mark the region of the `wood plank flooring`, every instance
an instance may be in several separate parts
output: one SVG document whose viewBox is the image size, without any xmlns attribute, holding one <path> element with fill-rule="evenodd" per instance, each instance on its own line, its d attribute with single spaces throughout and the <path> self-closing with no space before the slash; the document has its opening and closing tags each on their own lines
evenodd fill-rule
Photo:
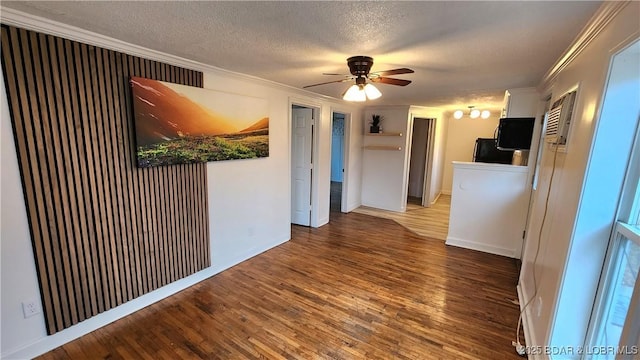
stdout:
<svg viewBox="0 0 640 360">
<path fill-rule="evenodd" d="M 405 213 L 389 211 L 362 206 L 354 210 L 354 212 L 393 220 L 410 230 L 421 236 L 445 241 L 448 233 L 451 195 L 441 195 L 435 204 L 430 207 L 422 207 L 418 198 L 409 198 L 406 211 Z"/>
<path fill-rule="evenodd" d="M 333 213 L 331 223 L 318 229 L 292 226 L 292 240 L 253 258 L 181 292 L 43 355 L 41 359 L 255 359 L 519 359 L 511 345 L 518 317 L 518 307 L 509 302 L 516 297 L 517 269 L 512 259 L 444 245 L 440 242 L 425 240 L 392 221 L 354 213 L 349 214 Z"/>
</svg>

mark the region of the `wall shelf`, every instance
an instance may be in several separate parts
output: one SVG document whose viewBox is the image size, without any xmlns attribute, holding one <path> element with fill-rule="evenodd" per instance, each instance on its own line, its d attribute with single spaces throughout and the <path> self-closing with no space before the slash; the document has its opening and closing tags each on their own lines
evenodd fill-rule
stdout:
<svg viewBox="0 0 640 360">
<path fill-rule="evenodd" d="M 402 147 L 396 146 L 378 146 L 370 145 L 368 146 L 364 146 L 364 149 L 371 150 L 384 150 L 397 151 L 401 151 L 402 149 Z"/>
<path fill-rule="evenodd" d="M 369 136 L 392 136 L 401 137 L 404 135 L 400 132 L 383 132 L 379 133 L 367 133 L 364 135 Z"/>
</svg>

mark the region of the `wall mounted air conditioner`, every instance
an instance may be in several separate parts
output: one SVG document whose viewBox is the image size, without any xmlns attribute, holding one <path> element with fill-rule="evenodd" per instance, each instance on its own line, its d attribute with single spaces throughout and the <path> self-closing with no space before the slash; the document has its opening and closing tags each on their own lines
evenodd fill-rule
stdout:
<svg viewBox="0 0 640 360">
<path fill-rule="evenodd" d="M 553 104 L 547 115 L 547 123 L 545 135 L 545 142 L 557 145 L 564 145 L 566 144 L 572 116 L 576 95 L 577 91 L 573 91 L 564 95 Z"/>
</svg>

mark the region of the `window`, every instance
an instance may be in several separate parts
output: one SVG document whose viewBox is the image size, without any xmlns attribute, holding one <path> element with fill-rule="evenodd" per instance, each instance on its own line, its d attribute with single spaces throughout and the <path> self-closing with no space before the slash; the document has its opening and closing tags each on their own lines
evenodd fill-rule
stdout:
<svg viewBox="0 0 640 360">
<path fill-rule="evenodd" d="M 626 178 L 619 209 L 618 218 L 610 239 L 610 246 L 599 290 L 599 297 L 594 308 L 592 328 L 592 339 L 585 354 L 593 359 L 615 359 L 618 354 L 634 357 L 640 355 L 637 345 L 638 334 L 633 334 L 631 329 L 638 329 L 640 320 L 630 309 L 640 306 L 640 282 L 638 282 L 638 273 L 640 269 L 640 188 L 639 184 L 640 160 L 640 136 L 636 135 L 635 144 Z M 626 330 L 627 334 L 622 336 Z"/>
</svg>

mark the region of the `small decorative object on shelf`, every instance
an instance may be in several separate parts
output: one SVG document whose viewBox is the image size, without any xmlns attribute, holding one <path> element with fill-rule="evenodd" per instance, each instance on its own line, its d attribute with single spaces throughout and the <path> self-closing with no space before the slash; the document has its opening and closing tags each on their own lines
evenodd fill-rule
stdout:
<svg viewBox="0 0 640 360">
<path fill-rule="evenodd" d="M 381 115 L 377 114 L 373 114 L 370 128 L 370 133 L 377 133 L 381 132 L 381 129 L 380 124 L 383 119 Z"/>
</svg>

